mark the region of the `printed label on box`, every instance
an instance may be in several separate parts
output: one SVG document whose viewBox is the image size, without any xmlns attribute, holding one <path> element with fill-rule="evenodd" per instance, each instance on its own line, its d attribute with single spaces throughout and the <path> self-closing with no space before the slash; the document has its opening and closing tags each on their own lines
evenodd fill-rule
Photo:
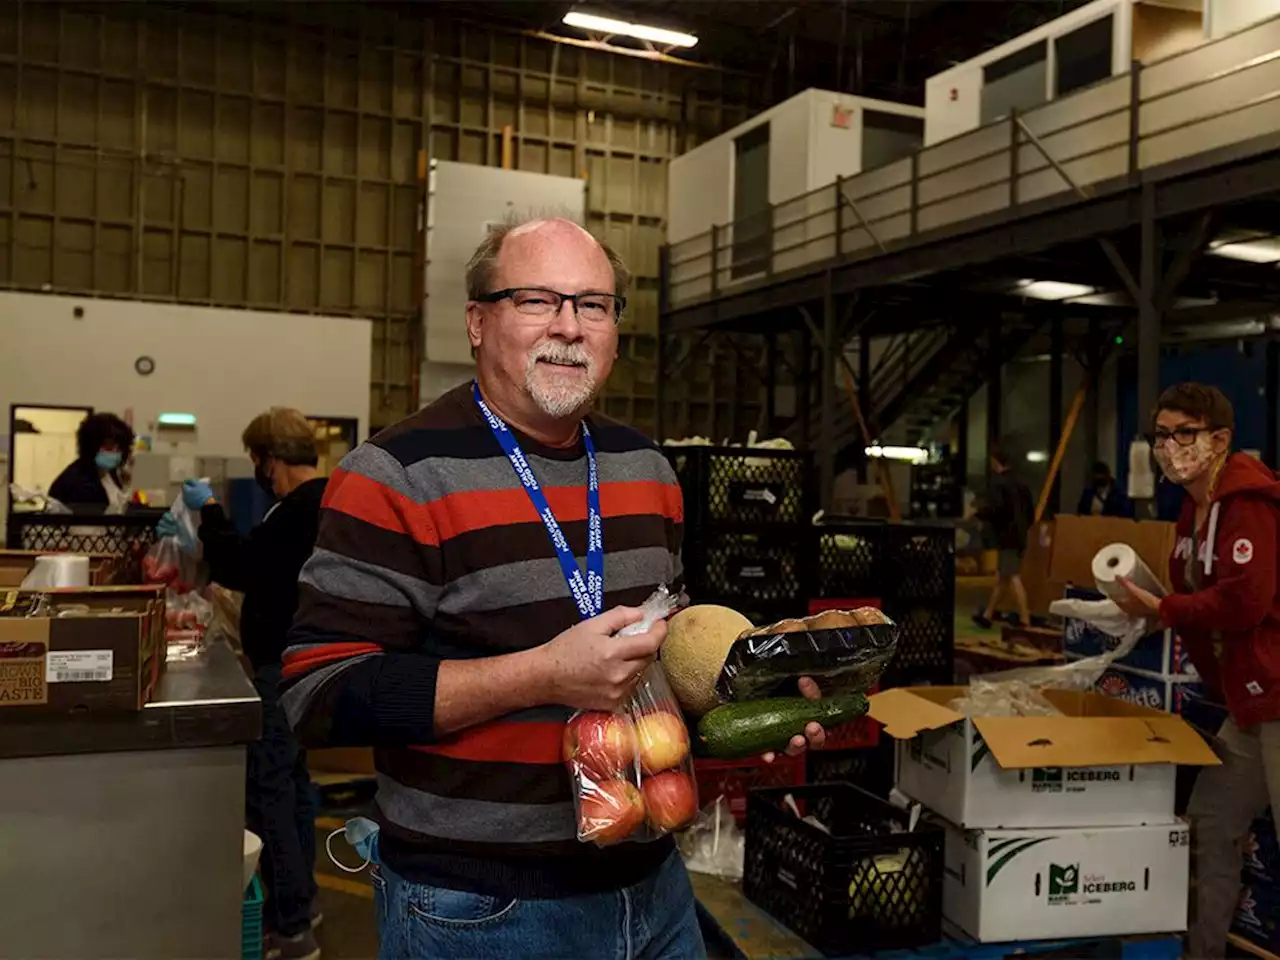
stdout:
<svg viewBox="0 0 1280 960">
<path fill-rule="evenodd" d="M 50 683 L 71 682 L 110 682 L 113 677 L 113 650 L 82 650 L 80 651 L 52 651 L 47 654 L 46 663 L 46 681 Z"/>
</svg>

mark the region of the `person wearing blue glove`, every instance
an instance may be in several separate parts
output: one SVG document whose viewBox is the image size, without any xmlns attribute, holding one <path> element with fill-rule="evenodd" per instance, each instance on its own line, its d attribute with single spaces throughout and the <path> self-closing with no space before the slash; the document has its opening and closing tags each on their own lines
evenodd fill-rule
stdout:
<svg viewBox="0 0 1280 960">
<path fill-rule="evenodd" d="M 248 747 L 245 817 L 249 828 L 264 840 L 261 868 L 268 895 L 264 910 L 267 956 L 291 960 L 309 960 L 320 955 L 312 929 L 319 918 L 314 905 L 315 814 L 305 753 L 297 742 L 278 698 L 282 653 L 298 602 L 298 578 L 317 540 L 321 502 L 327 481 L 320 475 L 313 428 L 303 414 L 293 409 L 273 408 L 252 420 L 241 439 L 254 465 L 255 480 L 277 501 L 260 524 L 244 536 L 233 527 L 207 481 L 191 479 L 183 483 L 182 502 L 200 517 L 199 537 L 213 582 L 244 593 L 240 623 L 243 648 L 254 670 L 254 683 L 262 702 L 262 738 Z"/>
</svg>

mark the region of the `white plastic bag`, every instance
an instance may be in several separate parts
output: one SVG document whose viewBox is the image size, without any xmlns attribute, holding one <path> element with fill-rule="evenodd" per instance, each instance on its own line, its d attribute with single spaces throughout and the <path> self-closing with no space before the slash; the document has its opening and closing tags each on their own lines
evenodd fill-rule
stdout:
<svg viewBox="0 0 1280 960">
<path fill-rule="evenodd" d="M 727 800 L 722 796 L 701 811 L 693 824 L 678 838 L 678 845 L 686 867 L 690 871 L 712 875 L 734 882 L 742 880 L 745 854 L 745 834 L 736 824 Z"/>
</svg>

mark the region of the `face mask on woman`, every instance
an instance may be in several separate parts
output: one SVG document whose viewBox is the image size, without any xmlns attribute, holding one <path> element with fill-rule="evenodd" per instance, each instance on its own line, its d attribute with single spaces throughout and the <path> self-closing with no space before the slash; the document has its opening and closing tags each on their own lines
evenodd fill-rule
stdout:
<svg viewBox="0 0 1280 960">
<path fill-rule="evenodd" d="M 1198 434 L 1194 443 L 1186 447 L 1167 441 L 1157 446 L 1154 452 L 1157 462 L 1165 476 L 1173 482 L 1185 486 L 1193 482 L 1205 473 L 1212 466 L 1215 456 L 1211 434 L 1203 432 Z"/>
<path fill-rule="evenodd" d="M 123 460 L 123 454 L 118 451 L 112 451 L 100 450 L 95 455 L 94 460 L 95 464 L 99 469 L 110 472 L 116 470 L 121 464 Z"/>
</svg>

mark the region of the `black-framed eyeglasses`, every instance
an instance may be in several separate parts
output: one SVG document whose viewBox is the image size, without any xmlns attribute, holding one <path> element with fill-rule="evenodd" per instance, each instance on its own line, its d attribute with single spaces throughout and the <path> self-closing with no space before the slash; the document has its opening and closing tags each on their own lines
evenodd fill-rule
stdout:
<svg viewBox="0 0 1280 960">
<path fill-rule="evenodd" d="M 1212 432 L 1212 428 L 1206 427 L 1182 426 L 1169 431 L 1158 427 L 1147 436 L 1153 448 L 1162 447 L 1171 437 L 1180 447 L 1190 447 L 1195 443 L 1200 434 Z"/>
<path fill-rule="evenodd" d="M 621 320 L 626 304 L 626 298 L 615 294 L 591 292 L 569 294 L 543 288 L 509 288 L 482 295 L 476 302 L 495 303 L 505 299 L 510 299 L 517 312 L 528 317 L 548 318 L 558 313 L 566 301 L 573 303 L 575 313 L 580 320 L 595 323 L 617 323 Z"/>
</svg>

